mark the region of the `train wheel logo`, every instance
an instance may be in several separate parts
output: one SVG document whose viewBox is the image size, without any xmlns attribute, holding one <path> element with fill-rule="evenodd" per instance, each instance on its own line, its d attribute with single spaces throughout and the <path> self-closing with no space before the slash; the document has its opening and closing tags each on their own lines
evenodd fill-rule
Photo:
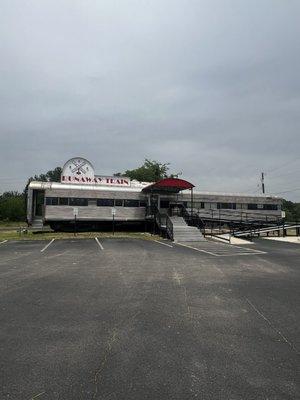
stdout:
<svg viewBox="0 0 300 400">
<path fill-rule="evenodd" d="M 69 165 L 70 172 L 73 174 L 80 175 L 84 175 L 88 173 L 89 169 L 89 168 L 86 161 L 81 159 L 75 159 L 77 160 L 72 160 L 72 165 Z"/>
</svg>

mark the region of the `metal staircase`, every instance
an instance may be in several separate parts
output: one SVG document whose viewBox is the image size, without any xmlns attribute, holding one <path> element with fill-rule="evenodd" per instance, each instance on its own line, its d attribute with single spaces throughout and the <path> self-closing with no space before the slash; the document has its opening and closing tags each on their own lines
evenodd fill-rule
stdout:
<svg viewBox="0 0 300 400">
<path fill-rule="evenodd" d="M 42 217 L 35 217 L 32 222 L 31 226 L 31 230 L 35 231 L 39 231 L 43 230 L 44 226 L 43 224 L 43 220 Z"/>
<path fill-rule="evenodd" d="M 169 238 L 175 242 L 194 242 L 205 241 L 204 237 L 198 228 L 193 226 L 189 226 L 186 222 L 183 217 L 177 216 L 167 217 L 167 218 L 167 231 Z"/>
<path fill-rule="evenodd" d="M 177 210 L 174 216 L 174 211 L 166 213 L 166 211 L 162 212 L 156 207 L 148 207 L 146 215 L 146 218 L 152 220 L 158 230 L 159 233 L 167 237 L 176 242 L 197 242 L 206 240 L 200 230 L 199 224 L 197 222 L 197 226 L 191 226 L 191 217 L 187 214 L 183 216 L 183 209 Z"/>
</svg>

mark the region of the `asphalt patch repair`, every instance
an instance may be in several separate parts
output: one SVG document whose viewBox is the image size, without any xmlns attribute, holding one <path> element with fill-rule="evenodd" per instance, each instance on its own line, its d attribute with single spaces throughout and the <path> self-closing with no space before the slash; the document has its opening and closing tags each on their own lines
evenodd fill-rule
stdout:
<svg viewBox="0 0 300 400">
<path fill-rule="evenodd" d="M 200 247 L 193 245 L 186 247 L 163 241 L 159 242 L 133 239 L 99 239 L 95 239 L 4 242 L 0 247 L 1 345 L 1 384 L 0 399 L 7 399 L 181 399 L 299 399 L 300 318 L 299 299 L 300 273 L 300 249 L 299 245 L 258 240 L 248 252 L 228 245 Z"/>
</svg>

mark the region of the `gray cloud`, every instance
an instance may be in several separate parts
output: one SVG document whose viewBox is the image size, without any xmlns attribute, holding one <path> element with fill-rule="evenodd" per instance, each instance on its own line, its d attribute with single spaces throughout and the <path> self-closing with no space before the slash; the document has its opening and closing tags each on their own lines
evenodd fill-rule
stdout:
<svg viewBox="0 0 300 400">
<path fill-rule="evenodd" d="M 267 171 L 266 186 L 272 194 L 300 187 L 300 135 L 300 79 L 299 22 L 300 3 L 296 0 L 283 1 L 269 0 L 246 1 L 152 0 L 96 1 L 89 0 L 33 1 L 1 0 L 0 24 L 0 122 L 1 156 L 0 191 L 22 188 L 28 176 L 62 165 L 70 156 L 81 155 L 92 161 L 98 173 L 110 173 L 136 167 L 147 157 L 171 163 L 173 171 L 183 171 L 183 176 L 197 184 L 199 189 L 218 191 L 256 191 L 261 171 Z M 300 190 L 285 194 L 289 199 L 300 200 Z"/>
</svg>

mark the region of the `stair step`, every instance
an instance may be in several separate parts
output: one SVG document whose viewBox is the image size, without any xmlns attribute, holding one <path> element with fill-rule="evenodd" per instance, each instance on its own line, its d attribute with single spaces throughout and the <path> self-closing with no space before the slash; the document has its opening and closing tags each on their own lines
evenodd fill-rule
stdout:
<svg viewBox="0 0 300 400">
<path fill-rule="evenodd" d="M 193 226 L 189 226 L 184 219 L 185 218 L 179 217 L 170 217 L 171 221 L 173 225 L 173 238 L 174 242 L 195 242 L 204 241 L 206 240 L 201 233 L 198 228 Z"/>
<path fill-rule="evenodd" d="M 43 218 L 41 217 L 37 217 L 39 218 L 34 218 L 31 225 L 31 229 L 34 230 L 42 230 L 44 227 L 43 222 Z"/>
</svg>

